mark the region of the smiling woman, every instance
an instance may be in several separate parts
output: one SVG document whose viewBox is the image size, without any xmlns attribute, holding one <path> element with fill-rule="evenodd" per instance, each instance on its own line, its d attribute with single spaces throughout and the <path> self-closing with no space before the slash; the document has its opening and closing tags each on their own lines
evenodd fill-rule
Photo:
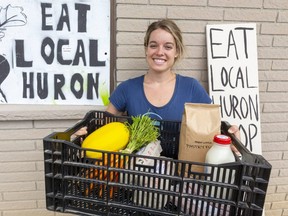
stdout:
<svg viewBox="0 0 288 216">
<path fill-rule="evenodd" d="M 184 47 L 181 31 L 174 21 L 166 19 L 151 23 L 148 27 L 144 40 L 144 45 L 148 70 L 146 74 L 123 82 L 115 89 L 110 98 L 110 103 L 107 108 L 107 111 L 113 114 L 118 115 L 125 113 L 132 116 L 142 115 L 148 113 L 153 117 L 157 116 L 161 119 L 167 120 L 180 121 L 184 110 L 184 104 L 188 102 L 193 103 L 211 103 L 211 99 L 204 88 L 200 84 L 197 80 L 191 77 L 186 77 L 175 73 L 173 66 L 183 57 Z"/>
<path fill-rule="evenodd" d="M 171 74 L 172 73 L 167 73 L 167 74 L 164 72 L 169 71 L 167 72 L 172 72 L 172 68 L 175 62 L 175 60 L 178 54 L 175 45 L 174 39 L 172 35 L 166 31 L 161 29 L 157 29 L 152 32 L 150 36 L 150 40 L 147 47 L 145 47 L 146 52 L 146 56 L 149 66 L 149 71 L 153 71 L 160 73 L 164 73 L 167 76 L 161 75 L 164 77 L 160 77 L 158 78 L 167 79 Z M 149 74 L 154 73 L 152 72 Z"/>
<path fill-rule="evenodd" d="M 164 30 L 167 37 L 169 37 L 166 46 L 167 49 L 176 49 L 177 55 L 175 55 L 175 63 L 180 59 L 182 58 L 183 54 L 185 48 L 183 42 L 181 30 L 179 28 L 176 24 L 176 23 L 171 20 L 167 19 L 162 20 L 157 22 L 153 22 L 148 28 L 146 34 L 144 38 L 144 46 L 147 50 L 149 43 L 153 43 L 153 39 L 151 36 L 152 33 L 157 30 Z M 157 42 L 157 41 L 158 40 L 154 41 Z"/>
</svg>

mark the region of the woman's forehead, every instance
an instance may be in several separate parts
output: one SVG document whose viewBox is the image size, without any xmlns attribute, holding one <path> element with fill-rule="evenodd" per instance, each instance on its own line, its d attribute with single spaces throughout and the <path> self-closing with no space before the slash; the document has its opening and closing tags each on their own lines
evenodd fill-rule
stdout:
<svg viewBox="0 0 288 216">
<path fill-rule="evenodd" d="M 172 43 L 174 44 L 175 42 L 174 38 L 171 33 L 168 32 L 162 29 L 157 29 L 153 31 L 152 31 L 150 35 L 149 42 L 164 42 L 168 43 L 166 42 Z"/>
</svg>

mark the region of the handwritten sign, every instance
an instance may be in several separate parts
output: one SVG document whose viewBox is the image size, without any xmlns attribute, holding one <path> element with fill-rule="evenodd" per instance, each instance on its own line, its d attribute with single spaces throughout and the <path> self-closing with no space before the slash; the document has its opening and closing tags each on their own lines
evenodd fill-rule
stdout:
<svg viewBox="0 0 288 216">
<path fill-rule="evenodd" d="M 110 51 L 110 0 L 75 0 L 67 1 L 61 0 L 57 1 L 21 0 L 1 0 L 0 5 L 0 102 L 11 104 L 52 104 L 75 105 L 101 105 L 107 102 L 107 98 L 109 94 L 110 65 L 109 61 Z"/>
<path fill-rule="evenodd" d="M 240 129 L 241 136 L 241 140 L 249 150 L 255 153 L 261 154 L 261 138 L 259 97 L 258 80 L 257 48 L 256 33 L 256 25 L 244 23 L 240 24 L 207 25 L 206 31 L 207 35 L 207 45 L 209 88 L 209 92 L 214 104 L 220 104 L 221 116 L 223 120 L 227 121 L 231 124 L 238 125 Z"/>
</svg>

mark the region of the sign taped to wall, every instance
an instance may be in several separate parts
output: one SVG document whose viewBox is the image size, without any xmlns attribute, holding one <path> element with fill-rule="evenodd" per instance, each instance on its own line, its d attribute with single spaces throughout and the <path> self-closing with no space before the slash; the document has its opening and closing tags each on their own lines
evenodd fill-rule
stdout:
<svg viewBox="0 0 288 216">
<path fill-rule="evenodd" d="M 48 104 L 71 105 L 99 105 L 106 104 L 109 95 L 110 83 L 110 0 L 75 0 L 67 1 L 63 0 L 55 1 L 23 0 L 19 1 L 15 0 L 2 0 L 0 3 L 0 103 L 15 104 Z"/>
<path fill-rule="evenodd" d="M 241 140 L 250 151 L 254 153 L 261 154 L 262 150 L 261 145 L 260 110 L 258 82 L 257 42 L 256 35 L 256 24 L 252 23 L 242 23 L 238 24 L 233 24 L 207 25 L 206 30 L 208 67 L 209 89 L 209 93 L 214 104 L 220 104 L 221 114 L 222 119 L 232 124 L 239 126 L 241 136 Z"/>
</svg>

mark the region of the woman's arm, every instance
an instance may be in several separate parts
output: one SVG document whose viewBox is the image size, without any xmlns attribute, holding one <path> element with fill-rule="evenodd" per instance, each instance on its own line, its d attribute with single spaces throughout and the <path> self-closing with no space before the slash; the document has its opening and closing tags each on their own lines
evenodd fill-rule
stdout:
<svg viewBox="0 0 288 216">
<path fill-rule="evenodd" d="M 109 103 L 106 109 L 106 111 L 113 115 L 118 116 L 124 115 L 123 114 L 123 113 L 117 110 L 115 107 L 112 103 Z"/>
</svg>

